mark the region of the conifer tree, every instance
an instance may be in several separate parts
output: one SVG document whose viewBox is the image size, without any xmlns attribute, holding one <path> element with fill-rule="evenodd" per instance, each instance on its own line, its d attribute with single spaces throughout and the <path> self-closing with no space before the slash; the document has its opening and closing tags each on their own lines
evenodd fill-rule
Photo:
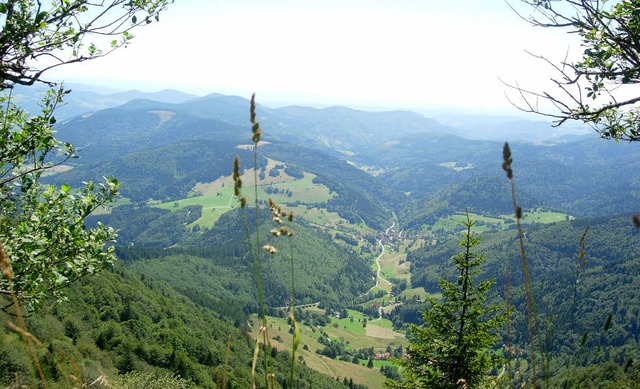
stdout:
<svg viewBox="0 0 640 389">
<path fill-rule="evenodd" d="M 488 372 L 501 363 L 501 359 L 492 349 L 498 339 L 497 330 L 505 321 L 505 316 L 496 305 L 486 306 L 485 297 L 494 280 L 488 280 L 474 284 L 474 278 L 478 273 L 477 269 L 484 260 L 484 256 L 473 253 L 472 249 L 480 240 L 470 232 L 474 224 L 467 213 L 467 219 L 460 223 L 467 229 L 460 241 L 463 251 L 452 258 L 459 275 L 455 283 L 450 282 L 440 277 L 440 285 L 442 289 L 442 300 L 438 301 L 428 297 L 428 307 L 423 313 L 423 325 L 411 325 L 410 344 L 407 348 L 407 357 L 397 360 L 402 368 L 403 382 L 385 381 L 387 388 L 475 388 L 486 387 L 489 383 Z"/>
</svg>

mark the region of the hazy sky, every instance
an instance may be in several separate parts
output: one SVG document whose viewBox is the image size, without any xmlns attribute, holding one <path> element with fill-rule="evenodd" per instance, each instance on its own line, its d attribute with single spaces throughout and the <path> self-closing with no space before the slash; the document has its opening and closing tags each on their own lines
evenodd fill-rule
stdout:
<svg viewBox="0 0 640 389">
<path fill-rule="evenodd" d="M 342 104 L 361 107 L 428 109 L 447 107 L 490 110 L 509 106 L 500 79 L 540 87 L 549 77 L 549 67 L 525 53 L 524 49 L 561 60 L 568 48 L 579 51 L 575 38 L 565 33 L 532 27 L 516 15 L 503 0 L 299 0 L 295 1 L 239 0 L 176 0 L 160 21 L 135 31 L 136 38 L 131 46 L 102 59 L 60 68 L 48 76 L 61 80 L 111 86 L 121 89 L 138 89 L 150 91 L 172 88 L 202 95 L 215 92 L 248 97 L 255 90 L 259 101 L 297 103 Z"/>
</svg>

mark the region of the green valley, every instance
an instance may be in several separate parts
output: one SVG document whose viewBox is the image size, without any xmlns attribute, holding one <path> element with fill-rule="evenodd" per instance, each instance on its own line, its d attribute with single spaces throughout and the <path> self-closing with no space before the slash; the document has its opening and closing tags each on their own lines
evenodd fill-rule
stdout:
<svg viewBox="0 0 640 389">
<path fill-rule="evenodd" d="M 293 135 L 291 128 L 311 128 L 316 132 L 333 122 L 327 115 L 338 113 L 351 118 L 354 131 L 380 116 L 355 111 L 264 109 L 264 141 L 259 142 L 254 172 L 252 147 L 247 145 L 245 123 L 212 108 L 219 104 L 232 113 L 248 108 L 247 100 L 216 95 L 177 105 L 144 101 L 70 120 L 59 127 L 59 137 L 82 145 L 81 157 L 42 178 L 52 185 L 74 184 L 108 175 L 119 177 L 121 197 L 108 208 L 100 208 L 85 219 L 86 227 L 106 225 L 119 230 L 113 247 L 120 261 L 108 271 L 80 282 L 69 291 L 69 303 L 50 303 L 30 316 L 28 327 L 51 351 L 42 353 L 52 382 L 65 382 L 63 351 L 86 370 L 82 379 L 88 382 L 102 376 L 126 381 L 128 371 L 158 380 L 179 376 L 199 387 L 220 387 L 221 374 L 226 374 L 226 387 L 248 387 L 256 341 L 262 342 L 260 296 L 263 292 L 271 360 L 278 387 L 287 387 L 293 338 L 290 304 L 295 292 L 295 316 L 300 338 L 294 363 L 298 387 L 382 387 L 386 376 L 396 381 L 401 374 L 391 357 L 405 358 L 411 324 L 420 325 L 429 298 L 442 299 L 438 278 L 455 279 L 451 265 L 467 210 L 475 223 L 472 231 L 481 239 L 477 249 L 488 257 L 479 278 L 497 277 L 488 299 L 497 304 L 505 303 L 505 261 L 511 263 L 513 316 L 510 339 L 502 327 L 495 352 L 503 352 L 508 341 L 523 350 L 527 343 L 521 266 L 518 262 L 517 229 L 509 185 L 500 168 L 500 143 L 465 139 L 432 131 L 380 135 L 379 144 L 363 143 L 355 132 L 332 132 L 335 143 L 300 130 Z M 608 161 L 634 166 L 640 153 L 622 144 L 620 149 L 590 139 L 555 145 L 515 144 L 518 203 L 523 204 L 522 226 L 542 330 L 550 343 L 548 380 L 554 385 L 572 374 L 586 378 L 613 369 L 621 383 L 638 372 L 636 344 L 638 335 L 636 234 L 627 215 L 637 205 L 635 187 L 640 180 L 639 171 L 616 172 Z M 6 332 L 2 350 L 17 362 L 2 369 L 20 371 L 27 383 L 37 379 L 29 360 L 10 350 L 18 335 Z M 294 215 L 292 223 L 284 223 L 294 236 L 275 236 L 279 228 L 267 206 L 269 198 Z M 258 237 L 260 246 L 274 247 L 273 254 L 263 253 L 260 264 L 261 286 L 257 287 L 255 258 L 247 243 Z M 249 205 L 245 214 L 234 191 L 233 160 L 240 156 L 242 191 Z M 576 256 L 585 226 L 591 226 L 585 245 L 587 261 L 576 284 Z M 530 355 L 518 355 L 516 383 L 523 384 L 531 377 Z M 142 142 L 119 149 L 139 121 Z M 405 118 L 397 112 L 386 118 L 401 126 Z M 409 114 L 407 127 L 417 130 L 420 120 Z M 290 120 L 287 126 L 267 127 L 275 120 Z M 609 313 L 612 319 L 606 333 L 600 330 Z M 102 138 L 103 153 L 91 147 Z M 94 129 L 93 136 L 79 130 L 84 126 Z M 149 112 L 165 112 L 161 121 Z M 253 211 L 257 189 L 259 212 Z M 575 311 L 573 326 L 567 312 Z"/>
</svg>

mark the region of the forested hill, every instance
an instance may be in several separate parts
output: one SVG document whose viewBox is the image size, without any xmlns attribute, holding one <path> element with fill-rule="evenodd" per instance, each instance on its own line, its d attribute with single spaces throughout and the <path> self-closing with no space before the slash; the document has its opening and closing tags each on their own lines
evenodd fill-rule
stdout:
<svg viewBox="0 0 640 389">
<path fill-rule="evenodd" d="M 542 226 L 526 226 L 524 244 L 542 333 L 547 335 L 550 358 L 555 358 L 554 364 L 566 358 L 566 354 L 573 354 L 579 364 L 600 364 L 612 360 L 623 366 L 631 358 L 638 358 L 638 344 L 640 333 L 640 310 L 637 303 L 640 292 L 640 262 L 638 256 L 640 231 L 632 225 L 630 214 L 618 217 L 583 219 Z M 482 234 L 475 251 L 486 256 L 487 260 L 481 270 L 481 279 L 496 277 L 494 292 L 504 298 L 506 262 L 510 260 L 511 292 L 514 306 L 524 308 L 524 291 L 522 264 L 516 229 L 495 233 Z M 438 290 L 438 275 L 450 280 L 457 278 L 450 265 L 450 258 L 460 250 L 457 242 L 453 240 L 445 244 L 411 252 L 406 259 L 411 262 L 412 285 L 422 286 L 427 290 Z M 512 341 L 523 344 L 527 342 L 526 316 L 520 311 L 513 316 Z M 584 265 L 579 264 L 580 238 L 589 227 L 584 242 Z M 603 331 L 607 317 L 611 314 L 612 318 L 608 331 Z M 584 335 L 587 347 L 579 347 Z"/>
</svg>

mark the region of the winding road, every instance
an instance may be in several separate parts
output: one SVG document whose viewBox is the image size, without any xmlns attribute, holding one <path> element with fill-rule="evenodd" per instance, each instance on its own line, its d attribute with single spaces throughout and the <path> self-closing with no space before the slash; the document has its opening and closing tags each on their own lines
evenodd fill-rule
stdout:
<svg viewBox="0 0 640 389">
<path fill-rule="evenodd" d="M 381 258 L 385 255 L 385 247 L 381 238 L 377 241 L 381 248 L 381 252 L 376 259 L 377 270 L 376 275 L 376 284 L 372 287 L 365 293 L 358 297 L 367 296 L 372 290 L 380 285 L 381 281 L 386 285 L 393 285 L 390 281 L 384 278 L 380 275 L 381 271 L 381 267 L 380 262 Z M 379 314 L 378 318 L 373 320 L 380 320 L 383 315 L 383 309 L 381 305 L 378 310 Z M 388 235 L 390 230 L 395 227 L 395 220 L 390 227 L 385 230 L 385 235 Z"/>
</svg>

